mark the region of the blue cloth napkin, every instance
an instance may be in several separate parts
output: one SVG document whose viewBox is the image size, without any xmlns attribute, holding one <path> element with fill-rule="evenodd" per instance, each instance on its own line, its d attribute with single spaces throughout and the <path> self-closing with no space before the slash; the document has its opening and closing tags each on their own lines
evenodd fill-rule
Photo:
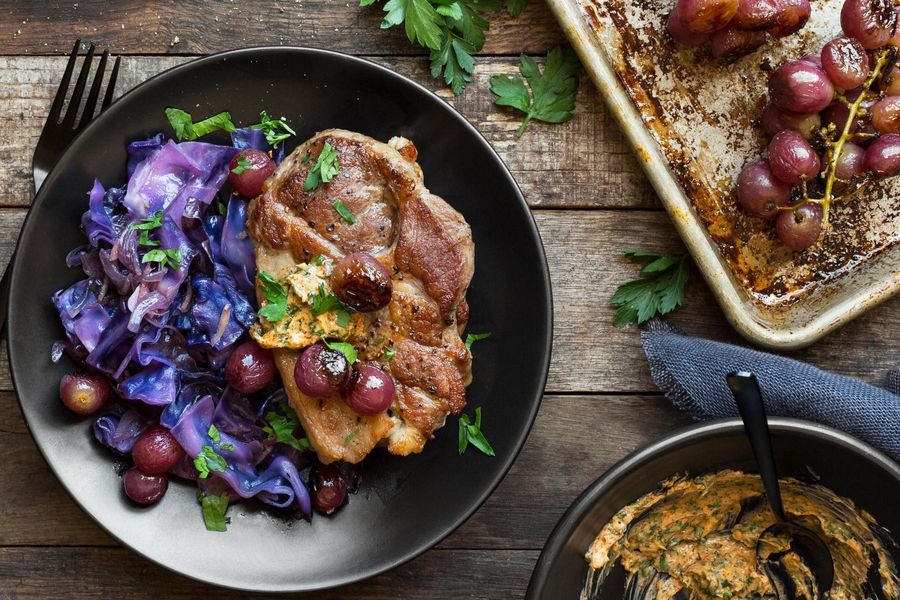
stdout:
<svg viewBox="0 0 900 600">
<path fill-rule="evenodd" d="M 900 371 L 891 371 L 884 390 L 855 379 L 833 374 L 796 360 L 728 344 L 687 336 L 665 321 L 654 318 L 641 334 L 643 348 L 649 360 L 651 374 L 655 382 L 675 406 L 698 420 L 738 416 L 734 400 L 724 379 L 727 373 L 737 370 L 751 371 L 758 376 L 768 415 L 805 419 L 840 429 L 874 446 L 900 463 Z"/>
</svg>

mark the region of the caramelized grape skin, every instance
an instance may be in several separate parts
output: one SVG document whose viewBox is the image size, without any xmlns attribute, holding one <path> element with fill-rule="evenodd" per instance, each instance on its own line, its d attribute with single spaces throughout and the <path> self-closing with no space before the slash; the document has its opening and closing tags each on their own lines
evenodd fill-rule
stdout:
<svg viewBox="0 0 900 600">
<path fill-rule="evenodd" d="M 712 34 L 711 42 L 711 52 L 713 57 L 718 58 L 731 59 L 746 55 L 765 43 L 766 35 L 764 31 L 744 31 L 730 25 Z"/>
<path fill-rule="evenodd" d="M 737 198 L 742 208 L 748 213 L 754 216 L 767 219 L 775 216 L 778 211 L 778 207 L 787 205 L 790 201 L 791 187 L 777 179 L 772 172 L 767 160 L 761 159 L 755 159 L 746 164 L 738 177 L 736 191 Z"/>
<path fill-rule="evenodd" d="M 59 386 L 59 394 L 63 403 L 70 411 L 83 416 L 94 414 L 107 403 L 110 392 L 110 386 L 104 378 L 98 375 L 82 373 L 68 373 L 61 378 Z"/>
<path fill-rule="evenodd" d="M 762 30 L 770 28 L 777 24 L 777 20 L 780 9 L 778 0 L 740 0 L 738 8 L 732 23 L 737 27 L 747 31 Z"/>
<path fill-rule="evenodd" d="M 184 459 L 185 453 L 172 433 L 162 425 L 154 425 L 149 427 L 138 436 L 132 450 L 132 458 L 140 471 L 148 475 L 162 475 Z"/>
<path fill-rule="evenodd" d="M 774 26 L 768 29 L 768 33 L 777 38 L 785 37 L 794 33 L 803 28 L 809 19 L 811 12 L 811 8 L 809 0 L 778 0 L 779 10 L 776 17 L 776 22 Z"/>
<path fill-rule="evenodd" d="M 858 40 L 866 50 L 872 50 L 885 46 L 895 34 L 897 19 L 897 12 L 890 0 L 845 0 L 841 11 L 840 20 L 843 31 L 849 36 Z"/>
<path fill-rule="evenodd" d="M 710 34 L 702 33 L 696 33 L 688 29 L 681 16 L 679 10 L 680 3 L 674 7 L 667 20 L 667 28 L 674 41 L 679 44 L 690 47 L 698 46 L 706 42 L 710 38 Z"/>
<path fill-rule="evenodd" d="M 267 153 L 257 149 L 250 148 L 241 151 L 236 154 L 229 165 L 229 171 L 228 176 L 233 188 L 241 195 L 253 199 L 261 193 L 264 182 L 274 173 L 276 166 Z M 240 171 L 236 174 L 235 170 Z"/>
<path fill-rule="evenodd" d="M 798 132 L 807 140 L 811 139 L 821 126 L 821 118 L 818 113 L 805 115 L 799 115 L 780 110 L 774 104 L 768 103 L 764 110 L 762 120 L 765 131 L 769 136 L 773 136 L 782 131 L 790 129 Z"/>
<path fill-rule="evenodd" d="M 888 95 L 900 95 L 900 67 L 896 66 L 892 70 L 889 78 L 886 78 L 886 83 L 883 87 L 883 91 Z"/>
<path fill-rule="evenodd" d="M 772 103 L 782 110 L 798 114 L 810 114 L 820 112 L 830 104 L 834 96 L 834 88 L 823 69 L 806 60 L 799 60 L 786 63 L 777 69 L 772 75 L 769 82 L 769 92 Z"/>
<path fill-rule="evenodd" d="M 738 9 L 739 0 L 678 0 L 681 17 L 687 29 L 693 32 L 710 34 L 723 28 L 731 21 Z"/>
<path fill-rule="evenodd" d="M 332 396 L 348 385 L 351 378 L 351 370 L 350 365 L 345 356 L 339 351 L 330 349 L 322 343 L 316 343 L 305 349 L 301 354 L 295 365 L 294 372 L 295 382 L 302 393 L 314 398 L 323 398 Z"/>
<path fill-rule="evenodd" d="M 799 133 L 791 130 L 785 130 L 774 136 L 769 145 L 769 165 L 773 174 L 780 180 L 789 185 L 796 185 L 814 178 L 820 171 L 820 160 L 814 149 L 810 145 Z"/>
<path fill-rule="evenodd" d="M 833 84 L 837 87 L 843 89 L 852 89 L 863 84 L 867 78 L 870 72 L 868 55 L 860 42 L 850 37 L 842 36 L 829 41 L 823 48 L 821 54 L 822 67 Z"/>
<path fill-rule="evenodd" d="M 344 399 L 347 405 L 358 414 L 365 416 L 376 415 L 388 409 L 391 405 L 395 396 L 395 386 L 392 378 L 374 363 L 359 363 L 354 366 L 350 383 L 344 392 Z"/>
<path fill-rule="evenodd" d="M 889 133 L 876 138 L 866 149 L 865 162 L 865 169 L 880 177 L 886 177 L 900 173 L 900 135 Z"/>
<path fill-rule="evenodd" d="M 126 472 L 123 479 L 123 482 L 126 495 L 132 500 L 140 504 L 147 505 L 153 504 L 157 502 L 162 498 L 166 491 L 168 486 L 168 478 L 164 475 L 149 475 L 141 472 L 137 467 L 133 467 Z"/>
<path fill-rule="evenodd" d="M 334 465 L 319 464 L 314 468 L 312 478 L 313 486 L 312 503 L 315 510 L 322 514 L 329 515 L 342 506 L 347 496 L 347 486 L 341 473 Z"/>
<path fill-rule="evenodd" d="M 900 133 L 900 96 L 888 96 L 878 101 L 872 108 L 871 113 L 871 122 L 875 129 L 880 133 Z"/>
<path fill-rule="evenodd" d="M 847 142 L 843 147 L 835 169 L 835 176 L 842 181 L 849 181 L 863 173 L 865 169 L 865 150 L 861 147 L 855 144 Z"/>
<path fill-rule="evenodd" d="M 272 380 L 275 374 L 275 363 L 270 351 L 261 347 L 253 341 L 248 341 L 236 347 L 226 362 L 225 373 L 226 379 L 230 385 L 240 392 L 247 394 L 261 390 Z"/>
<path fill-rule="evenodd" d="M 390 274 L 385 266 L 370 254 L 362 252 L 358 252 L 347 255 L 336 264 L 330 276 L 329 281 L 334 294 L 345 304 L 360 312 L 368 312 L 380 309 L 389 304 L 392 294 L 392 282 Z"/>
<path fill-rule="evenodd" d="M 776 233 L 781 241 L 789 248 L 797 252 L 805 250 L 815 243 L 820 236 L 822 225 L 822 208 L 816 203 L 807 203 L 793 210 L 783 210 L 776 219 Z"/>
</svg>

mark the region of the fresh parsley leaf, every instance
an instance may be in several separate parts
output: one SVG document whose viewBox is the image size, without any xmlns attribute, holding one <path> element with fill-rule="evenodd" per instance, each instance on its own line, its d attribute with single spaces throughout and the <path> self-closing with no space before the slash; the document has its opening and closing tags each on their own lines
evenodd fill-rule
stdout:
<svg viewBox="0 0 900 600">
<path fill-rule="evenodd" d="M 204 445 L 201 450 L 201 453 L 194 459 L 193 463 L 199 474 L 199 479 L 206 479 L 209 475 L 211 471 L 224 472 L 227 467 L 227 463 L 223 457 L 218 454 L 210 445 Z"/>
<path fill-rule="evenodd" d="M 231 520 L 225 516 L 228 507 L 229 499 L 228 494 L 224 492 L 218 495 L 209 495 L 203 494 L 198 488 L 197 493 L 197 498 L 200 503 L 205 526 L 208 531 L 212 531 L 223 532 L 227 530 L 226 524 Z"/>
<path fill-rule="evenodd" d="M 432 77 L 439 78 L 443 72 L 444 82 L 449 86 L 455 95 L 461 94 L 473 75 L 475 66 L 475 61 L 472 55 L 477 52 L 478 48 L 450 30 L 446 28 L 443 41 L 440 47 L 431 51 L 430 59 Z"/>
<path fill-rule="evenodd" d="M 257 276 L 260 289 L 268 303 L 259 309 L 258 314 L 262 317 L 273 323 L 279 321 L 285 317 L 287 309 L 287 290 L 281 283 L 265 271 L 259 270 Z"/>
<path fill-rule="evenodd" d="M 358 360 L 358 355 L 356 350 L 352 344 L 344 342 L 330 342 L 327 340 L 323 340 L 327 347 L 333 350 L 336 350 L 342 353 L 346 358 L 349 364 L 353 364 Z"/>
<path fill-rule="evenodd" d="M 477 334 L 470 333 L 466 335 L 465 345 L 467 349 L 471 349 L 474 342 L 485 339 L 491 336 L 490 331 L 485 333 L 475 333 Z"/>
<path fill-rule="evenodd" d="M 310 191 L 317 188 L 320 182 L 329 183 L 339 171 L 340 165 L 338 158 L 338 152 L 327 142 L 325 142 L 321 151 L 312 168 L 309 172 L 304 185 L 304 191 Z"/>
<path fill-rule="evenodd" d="M 580 63 L 577 56 L 570 47 L 549 50 L 543 73 L 532 58 L 522 54 L 520 58 L 520 70 L 528 84 L 528 89 L 520 76 L 494 75 L 491 79 L 491 92 L 498 97 L 494 103 L 499 106 L 508 106 L 525 113 L 525 118 L 517 132 L 517 137 L 521 137 L 530 121 L 534 119 L 550 123 L 559 123 L 571 119 L 579 82 L 578 74 Z"/>
<path fill-rule="evenodd" d="M 284 117 L 280 117 L 276 119 L 270 118 L 266 111 L 264 110 L 260 112 L 260 122 L 249 127 L 256 129 L 262 129 L 268 144 L 273 147 L 293 136 L 297 134 L 289 125 Z"/>
<path fill-rule="evenodd" d="M 299 427 L 299 421 L 293 409 L 288 406 L 283 404 L 284 415 L 274 411 L 268 411 L 265 415 L 265 420 L 269 424 L 263 427 L 263 431 L 277 442 L 286 444 L 299 451 L 306 451 L 310 446 L 308 439 L 304 437 L 300 438 L 295 437 L 294 433 Z"/>
<path fill-rule="evenodd" d="M 144 264 L 154 262 L 159 264 L 163 269 L 167 266 L 176 269 L 181 267 L 182 256 L 178 249 L 153 249 L 144 254 L 141 262 Z"/>
<path fill-rule="evenodd" d="M 381 29 L 386 29 L 396 25 L 404 24 L 405 31 L 409 41 L 433 50 L 439 48 L 441 44 L 441 16 L 429 0 L 388 0 L 384 6 L 385 15 L 381 24 Z"/>
<path fill-rule="evenodd" d="M 638 279 L 629 281 L 619 286 L 611 299 L 611 304 L 617 307 L 614 319 L 614 326 L 622 327 L 632 324 L 642 324 L 657 314 L 668 314 L 683 302 L 685 284 L 690 276 L 690 267 L 687 255 L 675 256 L 668 256 L 641 251 L 626 251 L 623 255 L 644 263 Z"/>
<path fill-rule="evenodd" d="M 312 264 L 317 266 L 321 266 L 324 262 L 324 256 L 322 255 L 317 255 L 317 256 L 313 258 L 310 262 Z"/>
<path fill-rule="evenodd" d="M 343 328 L 347 328 L 350 323 L 350 313 L 346 310 L 342 308 L 336 311 L 336 323 L 339 327 Z"/>
<path fill-rule="evenodd" d="M 470 444 L 488 456 L 495 456 L 495 452 L 481 430 L 481 422 L 482 418 L 481 407 L 475 408 L 475 422 L 472 423 L 469 415 L 464 414 L 460 416 L 459 422 L 458 439 L 458 448 L 459 454 L 463 454 L 467 449 Z"/>
<path fill-rule="evenodd" d="M 162 226 L 163 210 L 159 210 L 149 216 L 129 225 L 128 229 L 133 230 L 150 231 L 158 228 Z"/>
<path fill-rule="evenodd" d="M 350 224 L 354 224 L 356 220 L 355 216 L 353 214 L 340 200 L 336 200 L 333 204 L 333 206 L 336 211 L 346 222 Z"/>
<path fill-rule="evenodd" d="M 392 360 L 396 353 L 396 351 L 392 348 L 385 348 L 383 352 L 383 355 L 385 359 L 389 361 Z"/>
<path fill-rule="evenodd" d="M 344 446 L 348 446 L 350 443 L 355 437 L 359 432 L 359 429 L 357 428 L 345 437 L 343 444 Z"/>
<path fill-rule="evenodd" d="M 207 434 L 210 439 L 217 444 L 220 443 L 221 439 L 220 433 L 214 424 L 210 424 Z"/>
<path fill-rule="evenodd" d="M 224 450 L 225 451 L 231 452 L 235 451 L 235 447 L 233 444 L 229 443 L 225 442 L 227 443 L 222 443 L 219 445 L 220 449 Z"/>
<path fill-rule="evenodd" d="M 347 313 L 347 320 L 349 323 L 349 313 L 351 309 L 345 305 L 333 294 L 326 292 L 324 284 L 320 284 L 318 290 L 310 296 L 312 303 L 311 311 L 313 316 L 318 316 L 327 312 L 336 311 L 343 311 Z M 341 326 L 346 328 L 346 325 Z"/>
<path fill-rule="evenodd" d="M 235 132 L 235 126 L 231 120 L 230 113 L 224 111 L 194 123 L 190 114 L 182 110 L 170 107 L 165 109 L 165 114 L 175 132 L 177 141 L 194 140 L 216 131 Z"/>
<path fill-rule="evenodd" d="M 231 169 L 231 172 L 237 175 L 241 174 L 245 171 L 254 169 L 253 165 L 249 161 L 245 156 L 239 156 L 237 159 L 235 168 Z"/>
</svg>

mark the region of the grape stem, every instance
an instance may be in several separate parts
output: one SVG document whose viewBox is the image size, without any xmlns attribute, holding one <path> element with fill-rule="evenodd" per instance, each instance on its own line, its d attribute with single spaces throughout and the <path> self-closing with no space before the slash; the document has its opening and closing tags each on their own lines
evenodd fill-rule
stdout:
<svg viewBox="0 0 900 600">
<path fill-rule="evenodd" d="M 804 198 L 806 202 L 811 201 L 820 204 L 823 210 L 822 221 L 823 228 L 828 225 L 830 207 L 833 202 L 848 198 L 861 189 L 865 183 L 855 188 L 851 193 L 836 197 L 833 194 L 834 183 L 837 179 L 836 172 L 843 148 L 850 136 L 853 124 L 860 111 L 861 104 L 867 98 L 870 88 L 880 75 L 885 65 L 890 59 L 893 52 L 889 49 L 885 49 L 879 55 L 871 73 L 862 86 L 861 92 L 853 103 L 848 103 L 845 96 L 839 96 L 848 106 L 849 112 L 840 137 L 832 144 L 826 139 L 828 146 L 828 167 L 825 175 L 826 177 L 824 196 L 820 199 L 815 200 Z M 804 184 L 804 197 L 806 195 Z"/>
</svg>

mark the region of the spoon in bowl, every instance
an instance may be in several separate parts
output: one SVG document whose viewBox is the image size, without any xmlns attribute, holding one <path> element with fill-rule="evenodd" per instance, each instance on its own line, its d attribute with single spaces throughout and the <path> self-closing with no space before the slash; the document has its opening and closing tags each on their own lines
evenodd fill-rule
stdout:
<svg viewBox="0 0 900 600">
<path fill-rule="evenodd" d="M 756 376 L 748 372 L 733 372 L 725 377 L 734 397 L 754 453 L 766 495 L 777 521 L 763 532 L 757 545 L 757 557 L 763 565 L 779 597 L 784 599 L 797 597 L 793 582 L 778 559 L 785 553 L 768 554 L 764 552 L 771 544 L 763 543 L 764 539 L 790 540 L 790 550 L 799 555 L 814 577 L 819 599 L 824 597 L 831 588 L 834 578 L 834 566 L 832 557 L 826 545 L 815 532 L 797 522 L 789 520 L 784 511 L 764 404 Z"/>
</svg>

